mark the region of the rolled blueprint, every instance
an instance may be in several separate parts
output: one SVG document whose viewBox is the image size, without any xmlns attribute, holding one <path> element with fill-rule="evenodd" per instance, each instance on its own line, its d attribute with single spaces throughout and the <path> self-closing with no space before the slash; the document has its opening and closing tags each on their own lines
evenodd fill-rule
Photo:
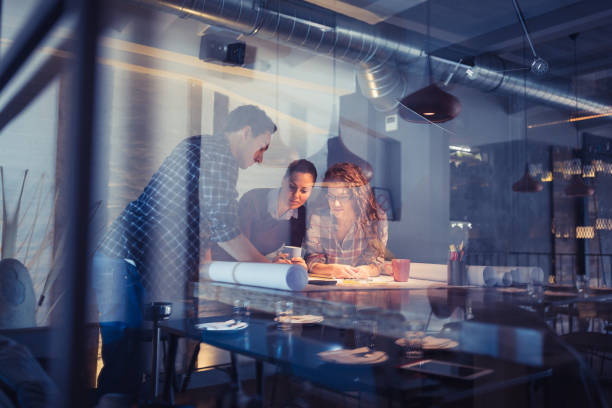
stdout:
<svg viewBox="0 0 612 408">
<path fill-rule="evenodd" d="M 205 280 L 229 283 L 234 283 L 246 285 L 277 289 L 297 291 L 301 290 L 308 284 L 308 276 L 306 271 L 301 265 L 266 263 L 234 262 L 224 262 L 216 261 L 201 266 L 200 271 L 200 280 Z"/>
<path fill-rule="evenodd" d="M 529 267 L 517 267 L 512 271 L 514 283 L 519 283 L 523 284 L 531 282 L 543 284 L 545 279 L 543 269 L 539 267 Z"/>
<path fill-rule="evenodd" d="M 508 286 L 514 284 L 523 284 L 531 282 L 537 282 L 544 283 L 545 277 L 542 268 L 538 267 L 501 266 L 483 266 L 471 265 L 467 267 L 468 284 L 472 285 L 487 286 Z"/>
<path fill-rule="evenodd" d="M 505 286 L 509 284 L 509 279 L 511 279 L 512 270 L 516 267 L 494 266 L 485 266 L 471 265 L 467 267 L 467 276 L 469 285 L 484 286 Z M 506 277 L 504 283 L 504 275 L 507 273 Z"/>
</svg>

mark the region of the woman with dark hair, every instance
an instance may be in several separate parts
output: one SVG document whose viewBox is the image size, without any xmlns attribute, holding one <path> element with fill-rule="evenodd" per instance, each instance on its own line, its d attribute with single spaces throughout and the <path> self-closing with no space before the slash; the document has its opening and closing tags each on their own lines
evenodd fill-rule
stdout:
<svg viewBox="0 0 612 408">
<path fill-rule="evenodd" d="M 287 245 L 300 247 L 304 238 L 306 223 L 306 211 L 305 204 L 310 196 L 317 177 L 317 172 L 315 167 L 309 160 L 301 159 L 290 163 L 282 180 L 281 187 L 276 189 L 260 188 L 251 190 L 244 194 L 240 200 L 238 210 L 240 230 L 262 254 L 275 254 L 280 247 Z M 215 250 L 212 255 L 213 260 L 231 260 L 232 258 Z M 301 258 L 296 262 L 305 266 Z"/>
<path fill-rule="evenodd" d="M 321 276 L 336 278 L 363 278 L 379 275 L 382 271 L 384 256 L 388 235 L 388 228 L 385 214 L 378 206 L 373 192 L 366 178 L 358 165 L 350 163 L 337 163 L 326 171 L 323 183 L 326 189 L 328 206 L 311 216 L 304 246 L 304 253 L 309 272 Z"/>
</svg>

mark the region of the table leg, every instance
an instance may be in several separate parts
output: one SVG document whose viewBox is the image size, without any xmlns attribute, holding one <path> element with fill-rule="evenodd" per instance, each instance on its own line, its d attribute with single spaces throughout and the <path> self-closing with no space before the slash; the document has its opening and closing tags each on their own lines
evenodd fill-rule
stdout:
<svg viewBox="0 0 612 408">
<path fill-rule="evenodd" d="M 261 406 L 264 406 L 264 379 L 263 366 L 263 362 L 259 360 L 256 360 L 255 364 L 256 372 L 256 387 L 257 396 L 260 400 Z"/>
<path fill-rule="evenodd" d="M 240 383 L 239 376 L 238 378 L 237 359 L 236 354 L 232 352 L 230 352 L 231 365 L 230 370 L 230 378 L 232 382 L 232 386 L 238 390 L 241 388 Z"/>
<path fill-rule="evenodd" d="M 189 384 L 192 373 L 195 369 L 196 364 L 198 355 L 200 350 L 200 343 L 198 342 L 195 348 L 189 364 L 188 370 L 186 374 L 185 378 L 181 386 L 181 392 L 184 392 Z"/>
<path fill-rule="evenodd" d="M 152 361 L 153 383 L 153 400 L 157 400 L 159 395 L 159 346 L 161 334 L 161 330 L 155 321 L 153 329 L 153 346 Z"/>
<path fill-rule="evenodd" d="M 168 352 L 166 356 L 165 369 L 164 396 L 165 401 L 167 401 L 171 404 L 174 404 L 174 385 L 176 374 L 175 366 L 177 350 L 178 341 L 178 337 L 174 335 L 170 334 L 169 337 L 169 347 Z"/>
</svg>

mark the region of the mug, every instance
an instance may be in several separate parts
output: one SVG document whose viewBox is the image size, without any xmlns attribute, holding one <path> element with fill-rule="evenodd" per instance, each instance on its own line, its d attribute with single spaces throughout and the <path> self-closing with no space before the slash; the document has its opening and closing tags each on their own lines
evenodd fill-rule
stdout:
<svg viewBox="0 0 612 408">
<path fill-rule="evenodd" d="M 409 277 L 410 269 L 410 259 L 392 259 L 392 269 L 394 281 L 404 282 L 408 281 Z"/>
<path fill-rule="evenodd" d="M 294 258 L 301 257 L 302 251 L 302 247 L 290 246 L 285 245 L 280 249 L 280 253 L 287 253 L 290 259 Z"/>
</svg>

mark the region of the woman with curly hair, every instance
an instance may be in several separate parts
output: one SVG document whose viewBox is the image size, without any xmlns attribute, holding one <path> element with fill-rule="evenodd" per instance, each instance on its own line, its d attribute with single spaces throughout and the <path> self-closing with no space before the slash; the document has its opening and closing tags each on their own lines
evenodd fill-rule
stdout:
<svg viewBox="0 0 612 408">
<path fill-rule="evenodd" d="M 311 216 L 304 245 L 304 253 L 309 272 L 315 275 L 336 278 L 365 278 L 379 275 L 382 271 L 384 256 L 388 235 L 388 230 L 386 216 L 377 204 L 373 191 L 359 166 L 351 163 L 336 163 L 326 171 L 323 182 L 327 196 L 327 205 Z"/>
</svg>

